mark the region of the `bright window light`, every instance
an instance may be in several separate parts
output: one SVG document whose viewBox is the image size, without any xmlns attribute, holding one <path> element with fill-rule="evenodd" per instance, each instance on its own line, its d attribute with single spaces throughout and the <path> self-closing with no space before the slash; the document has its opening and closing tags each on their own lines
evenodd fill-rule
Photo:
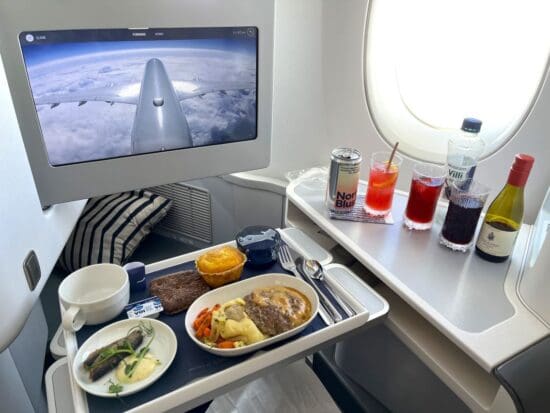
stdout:
<svg viewBox="0 0 550 413">
<path fill-rule="evenodd" d="M 371 0 L 366 32 L 365 77 L 367 99 L 372 117 L 381 135 L 391 144 L 398 140 L 403 152 L 415 158 L 444 162 L 447 148 L 447 139 L 459 130 L 464 117 L 475 117 L 484 121 L 480 135 L 486 142 L 485 157 L 495 152 L 513 136 L 529 113 L 544 80 L 550 51 L 550 2 L 535 0 L 513 1 L 509 0 L 418 0 Z"/>
</svg>

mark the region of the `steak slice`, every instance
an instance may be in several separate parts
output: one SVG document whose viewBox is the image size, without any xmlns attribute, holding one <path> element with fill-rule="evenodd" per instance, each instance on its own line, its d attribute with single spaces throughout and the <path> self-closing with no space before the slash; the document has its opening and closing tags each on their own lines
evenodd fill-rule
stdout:
<svg viewBox="0 0 550 413">
<path fill-rule="evenodd" d="M 289 330 L 293 327 L 291 318 L 282 312 L 278 306 L 273 304 L 261 305 L 254 301 L 252 293 L 244 297 L 245 303 L 245 312 L 263 334 L 269 336 L 273 336 Z"/>
<path fill-rule="evenodd" d="M 149 287 L 150 293 L 159 297 L 163 306 L 165 314 L 176 314 L 187 309 L 196 298 L 209 291 L 210 288 L 196 270 L 186 270 L 157 278 L 152 280 Z"/>
<path fill-rule="evenodd" d="M 296 290 L 288 287 L 280 286 L 271 286 L 257 289 L 244 297 L 245 305 L 245 312 L 263 334 L 269 336 L 273 336 L 282 333 L 300 325 L 307 321 L 311 316 L 311 304 L 307 298 L 303 294 Z"/>
</svg>

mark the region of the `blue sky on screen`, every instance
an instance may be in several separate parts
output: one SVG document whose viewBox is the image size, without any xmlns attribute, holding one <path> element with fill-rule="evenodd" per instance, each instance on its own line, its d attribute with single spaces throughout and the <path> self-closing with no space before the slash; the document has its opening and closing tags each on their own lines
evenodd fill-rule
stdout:
<svg viewBox="0 0 550 413">
<path fill-rule="evenodd" d="M 27 68 L 51 61 L 63 59 L 83 55 L 119 51 L 121 52 L 142 49 L 160 49 L 164 48 L 199 49 L 207 49 L 255 55 L 256 51 L 256 43 L 255 39 L 243 38 L 228 38 L 224 39 L 201 39 L 179 40 L 110 41 L 96 42 L 78 42 L 64 43 L 23 45 L 22 48 Z"/>
</svg>

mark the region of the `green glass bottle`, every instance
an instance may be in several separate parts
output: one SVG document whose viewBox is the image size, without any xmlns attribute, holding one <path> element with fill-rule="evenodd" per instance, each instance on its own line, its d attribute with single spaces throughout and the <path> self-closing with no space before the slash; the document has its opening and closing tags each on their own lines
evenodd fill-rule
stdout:
<svg viewBox="0 0 550 413">
<path fill-rule="evenodd" d="M 524 208 L 524 188 L 534 161 L 532 156 L 524 154 L 517 154 L 510 171 L 507 183 L 488 208 L 476 245 L 476 253 L 486 260 L 494 262 L 502 262 L 509 258 L 523 220 Z"/>
</svg>

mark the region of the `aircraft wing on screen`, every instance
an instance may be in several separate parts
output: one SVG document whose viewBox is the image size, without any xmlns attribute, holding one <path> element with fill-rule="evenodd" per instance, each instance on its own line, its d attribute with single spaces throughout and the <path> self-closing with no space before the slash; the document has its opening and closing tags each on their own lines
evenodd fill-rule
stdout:
<svg viewBox="0 0 550 413">
<path fill-rule="evenodd" d="M 108 87 L 72 92 L 63 92 L 49 93 L 36 96 L 34 99 L 36 105 L 49 105 L 52 109 L 63 103 L 78 103 L 79 107 L 90 101 L 98 101 L 107 103 L 111 105 L 115 103 L 133 104 L 137 106 L 140 90 L 140 83 L 135 83 L 129 85 Z"/>
<path fill-rule="evenodd" d="M 51 110 L 63 103 L 77 103 L 79 107 L 90 101 L 94 101 L 105 102 L 111 105 L 118 103 L 130 104 L 137 105 L 139 100 L 141 86 L 140 82 L 127 85 L 121 86 L 111 86 L 100 88 L 71 92 L 63 92 L 49 93 L 36 96 L 34 99 L 36 105 L 50 105 Z M 179 101 L 195 97 L 201 97 L 209 93 L 219 93 L 224 94 L 229 91 L 237 91 L 248 92 L 256 89 L 255 82 L 219 82 L 196 80 L 192 81 L 173 81 L 172 85 Z"/>
<path fill-rule="evenodd" d="M 173 85 L 179 100 L 183 100 L 196 97 L 201 97 L 209 93 L 219 93 L 224 94 L 229 91 L 241 91 L 243 92 L 255 90 L 256 86 L 255 82 L 234 82 L 230 81 L 224 82 L 225 81 L 218 82 L 210 81 L 195 80 L 191 81 L 174 81 Z"/>
</svg>

